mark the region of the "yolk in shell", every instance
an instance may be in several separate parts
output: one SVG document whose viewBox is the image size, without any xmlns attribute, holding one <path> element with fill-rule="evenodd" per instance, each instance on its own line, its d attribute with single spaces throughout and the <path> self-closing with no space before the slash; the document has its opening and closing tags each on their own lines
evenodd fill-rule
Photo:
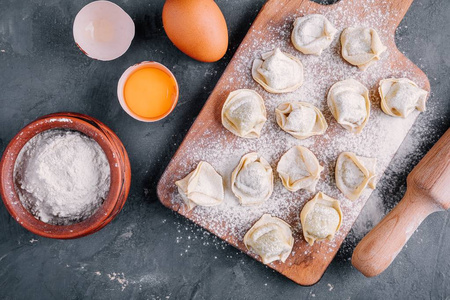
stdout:
<svg viewBox="0 0 450 300">
<path fill-rule="evenodd" d="M 170 111 L 177 96 L 177 91 L 175 79 L 162 70 L 154 67 L 147 67 L 145 68 L 139 69 L 132 73 L 127 80 L 124 87 L 124 97 L 126 104 L 131 111 L 143 118 L 151 119 L 161 117 Z"/>
</svg>

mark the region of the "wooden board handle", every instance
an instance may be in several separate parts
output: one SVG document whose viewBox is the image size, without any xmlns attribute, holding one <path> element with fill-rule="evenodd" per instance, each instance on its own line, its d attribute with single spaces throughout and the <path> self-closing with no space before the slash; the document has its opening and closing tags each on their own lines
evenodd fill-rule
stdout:
<svg viewBox="0 0 450 300">
<path fill-rule="evenodd" d="M 435 211 L 447 209 L 450 207 L 450 172 L 450 128 L 425 156 L 413 170 L 408 177 L 407 182 L 408 187 L 405 196 L 393 210 L 376 226 L 362 239 L 355 249 L 352 258 L 352 264 L 362 273 L 368 277 L 376 276 L 385 270 L 391 263 L 403 247 L 413 233 L 427 216 Z"/>
<path fill-rule="evenodd" d="M 327 6 L 332 10 L 336 10 L 337 7 L 341 7 L 345 9 L 351 9 L 357 11 L 360 19 L 369 19 L 380 17 L 380 14 L 384 15 L 388 15 L 387 24 L 382 25 L 389 30 L 393 34 L 411 5 L 414 0 L 391 0 L 377 1 L 355 0 L 341 0 L 335 4 Z M 275 1 L 280 1 L 278 0 L 272 0 Z"/>
</svg>

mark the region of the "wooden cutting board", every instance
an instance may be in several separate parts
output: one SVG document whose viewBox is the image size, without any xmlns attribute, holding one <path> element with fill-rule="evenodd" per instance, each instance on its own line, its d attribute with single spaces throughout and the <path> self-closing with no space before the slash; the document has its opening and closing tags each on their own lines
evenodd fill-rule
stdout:
<svg viewBox="0 0 450 300">
<path fill-rule="evenodd" d="M 381 112 L 377 87 L 380 79 L 391 77 L 407 77 L 428 91 L 430 87 L 426 75 L 397 49 L 394 39 L 395 31 L 413 0 L 342 0 L 335 5 L 325 6 L 306 0 L 270 0 L 263 7 L 184 140 L 165 171 L 158 185 L 157 192 L 162 204 L 186 217 L 259 261 L 258 256 L 246 249 L 242 241 L 242 236 L 263 213 L 264 208 L 256 208 L 261 215 L 254 216 L 238 230 L 222 219 L 216 220 L 217 212 L 208 219 L 208 208 L 196 208 L 189 212 L 178 196 L 175 182 L 190 173 L 201 160 L 208 160 L 224 178 L 225 184 L 229 185 L 230 171 L 236 166 L 240 156 L 252 150 L 271 154 L 266 157 L 272 166 L 276 177 L 274 195 L 268 201 L 278 201 L 280 208 L 276 209 L 293 228 L 295 242 L 293 252 L 285 263 L 276 262 L 268 265 L 300 285 L 312 285 L 318 281 L 335 255 L 371 193 L 367 191 L 359 200 L 352 202 L 344 198 L 334 186 L 333 177 L 335 159 L 341 151 L 354 151 L 359 155 L 377 157 L 379 178 L 381 176 L 409 130 L 418 114 L 414 113 L 405 120 L 387 116 Z M 275 171 L 279 157 L 293 145 L 305 145 L 318 156 L 319 161 L 325 168 L 317 188 L 340 200 L 344 216 L 343 225 L 333 241 L 317 243 L 311 248 L 303 238 L 298 215 L 305 202 L 312 198 L 313 194 L 302 191 L 291 194 L 283 189 Z M 360 25 L 374 27 L 379 33 L 382 41 L 388 48 L 381 60 L 364 72 L 344 62 L 340 55 L 339 36 L 336 36 L 334 44 L 319 57 L 306 56 L 296 51 L 289 42 L 293 20 L 297 17 L 315 13 L 324 14 L 340 31 L 347 27 Z M 265 51 L 272 50 L 274 46 L 280 46 L 282 50 L 297 56 L 303 62 L 305 70 L 305 82 L 298 93 L 283 95 L 268 94 L 257 84 L 251 80 L 250 70 L 252 61 Z M 326 106 L 326 93 L 333 82 L 352 77 L 364 83 L 371 91 L 372 112 L 368 124 L 361 134 L 356 136 L 347 132 L 335 122 Z M 244 140 L 230 133 L 222 127 L 220 118 L 222 106 L 229 92 L 240 88 L 249 88 L 257 90 L 266 101 L 268 120 L 259 140 Z M 274 107 L 286 100 L 307 101 L 310 95 L 316 98 L 313 103 L 323 111 L 329 125 L 325 136 L 309 138 L 307 142 L 296 140 L 277 128 L 274 119 Z M 227 163 L 223 163 L 233 151 L 236 155 Z M 233 205 L 227 198 L 221 206 Z M 284 197 L 287 205 L 282 205 Z M 288 211 L 282 212 L 283 206 Z"/>
</svg>

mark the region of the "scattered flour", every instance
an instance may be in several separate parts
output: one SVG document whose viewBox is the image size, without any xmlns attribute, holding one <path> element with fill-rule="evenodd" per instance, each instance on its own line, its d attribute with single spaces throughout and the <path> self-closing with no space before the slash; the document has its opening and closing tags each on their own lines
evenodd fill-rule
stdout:
<svg viewBox="0 0 450 300">
<path fill-rule="evenodd" d="M 377 158 L 377 173 L 380 178 L 414 122 L 419 113 L 414 112 L 406 119 L 394 118 L 386 115 L 381 111 L 377 89 L 380 79 L 392 77 L 407 77 L 422 87 L 426 84 L 409 71 L 401 72 L 390 67 L 388 59 L 394 49 L 389 49 L 383 53 L 381 59 L 364 72 L 344 61 L 341 56 L 338 36 L 343 29 L 349 26 L 363 26 L 376 28 L 383 43 L 387 44 L 388 31 L 394 31 L 394 27 L 384 31 L 381 26 L 392 16 L 381 11 L 371 11 L 363 22 L 342 13 L 337 6 L 336 10 L 325 15 L 339 31 L 330 47 L 323 52 L 321 56 L 303 55 L 294 49 L 289 40 L 293 19 L 304 14 L 301 10 L 294 13 L 281 24 L 270 22 L 266 25 L 270 36 L 264 36 L 257 28 L 250 29 L 248 36 L 237 51 L 234 60 L 227 70 L 228 76 L 220 80 L 218 84 L 219 90 L 224 90 L 220 97 L 224 100 L 229 92 L 237 88 L 245 88 L 254 89 L 263 96 L 267 110 L 268 120 L 263 128 L 260 139 L 243 139 L 234 136 L 220 125 L 220 117 L 208 123 L 199 120 L 193 125 L 187 139 L 180 148 L 185 154 L 182 158 L 175 156 L 176 170 L 174 176 L 163 177 L 166 185 L 172 187 L 172 207 L 215 234 L 224 238 L 234 246 L 239 246 L 246 231 L 266 212 L 287 221 L 292 227 L 295 240 L 293 256 L 297 253 L 308 255 L 319 252 L 324 254 L 323 259 L 331 259 L 358 216 L 371 193 L 368 188 L 355 203 L 345 198 L 334 185 L 334 167 L 337 157 L 341 152 L 350 151 L 362 156 Z M 302 237 L 299 213 L 304 204 L 316 194 L 303 190 L 293 193 L 285 189 L 275 171 L 279 159 L 287 150 L 296 145 L 301 145 L 311 150 L 317 157 L 324 169 L 316 189 L 340 201 L 343 213 L 343 224 L 333 241 L 318 243 L 309 248 Z M 361 133 L 357 135 L 350 133 L 337 124 L 326 105 L 326 96 L 329 88 L 336 82 L 348 78 L 353 78 L 361 82 L 370 90 L 371 114 L 367 125 Z M 299 58 L 304 65 L 305 79 L 303 86 L 294 92 L 285 94 L 271 94 L 264 91 L 251 77 L 251 66 L 254 59 L 276 47 Z M 250 207 L 241 206 L 230 190 L 230 175 L 242 156 L 255 150 L 271 164 L 275 176 L 274 191 L 271 197 L 261 205 Z M 191 212 L 187 211 L 174 187 L 174 181 L 183 178 L 202 160 L 209 162 L 223 177 L 225 186 L 225 199 L 221 205 L 213 207 L 197 207 Z M 316 136 L 303 140 L 298 140 L 281 130 L 275 120 L 275 108 L 281 103 L 289 101 L 303 101 L 313 104 L 322 111 L 329 125 L 328 131 L 322 136 Z M 363 232 L 368 227 L 367 223 L 379 221 L 385 212 L 382 201 L 373 198 L 366 211 L 367 217 L 362 219 L 359 231 Z M 194 141 L 193 136 L 202 137 Z M 219 111 L 220 105 L 213 108 Z M 206 108 L 209 114 L 212 108 Z M 185 238 L 179 237 L 178 241 Z"/>
<path fill-rule="evenodd" d="M 121 290 L 123 291 L 129 284 L 129 282 L 125 277 L 124 273 L 116 273 L 114 272 L 110 274 L 107 274 L 108 278 L 112 281 L 117 281 L 121 286 Z"/>
</svg>

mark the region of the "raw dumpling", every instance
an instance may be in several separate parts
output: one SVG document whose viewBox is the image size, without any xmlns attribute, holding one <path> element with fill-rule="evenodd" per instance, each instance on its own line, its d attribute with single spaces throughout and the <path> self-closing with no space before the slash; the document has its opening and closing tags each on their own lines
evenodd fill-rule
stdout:
<svg viewBox="0 0 450 300">
<path fill-rule="evenodd" d="M 275 111 L 276 113 L 276 119 L 279 126 L 285 131 L 298 139 L 305 139 L 311 136 L 324 134 L 328 126 L 328 125 L 323 115 L 319 109 L 309 103 L 301 102 L 294 102 L 290 103 L 283 103 L 278 106 Z"/>
<path fill-rule="evenodd" d="M 325 16 L 318 14 L 313 14 L 298 18 L 294 22 L 294 28 L 291 36 L 291 40 L 295 48 L 304 54 L 308 54 L 321 55 L 322 51 L 330 45 L 337 31 L 337 30 L 329 21 Z"/>
<path fill-rule="evenodd" d="M 336 185 L 343 194 L 349 199 L 353 201 L 356 200 L 367 186 L 373 189 L 376 187 L 375 180 L 376 159 L 357 156 L 353 153 L 349 152 L 344 152 L 339 155 L 336 165 L 335 174 Z"/>
<path fill-rule="evenodd" d="M 299 59 L 291 55 L 284 53 L 277 47 L 275 50 L 262 54 L 262 59 L 255 59 L 252 68 L 252 77 L 257 82 L 267 91 L 271 93 L 282 93 L 291 92 L 295 90 L 303 84 L 303 66 Z"/>
<path fill-rule="evenodd" d="M 374 62 L 380 59 L 380 55 L 387 49 L 382 43 L 377 32 L 371 28 L 362 28 L 364 27 L 357 28 L 349 27 L 344 30 L 341 35 L 342 55 L 345 60 L 351 64 L 357 66 L 362 70 L 364 70 Z"/>
<path fill-rule="evenodd" d="M 289 224 L 278 218 L 272 216 L 268 214 L 264 214 L 249 230 L 244 237 L 244 243 L 247 248 L 252 250 L 257 253 L 261 257 L 264 264 L 268 264 L 276 260 L 280 260 L 284 262 L 292 251 L 294 240 Z"/>
<path fill-rule="evenodd" d="M 313 199 L 306 203 L 301 212 L 300 217 L 304 238 L 312 246 L 315 241 L 321 241 L 327 239 L 331 241 L 341 225 L 342 219 L 342 212 L 338 201 L 320 192 L 313 198 Z"/>
<path fill-rule="evenodd" d="M 327 103 L 329 108 L 337 122 L 346 129 L 354 133 L 360 133 L 366 124 L 370 114 L 370 105 L 368 89 L 361 83 L 353 79 L 348 79 L 335 83 L 329 90 L 327 98 Z"/>
<path fill-rule="evenodd" d="M 209 163 L 202 161 L 198 164 L 195 170 L 188 174 L 184 179 L 175 182 L 178 187 L 178 190 L 182 198 L 188 206 L 189 210 L 193 209 L 196 205 L 203 206 L 212 206 L 220 204 L 224 198 L 224 190 L 222 177 L 214 169 Z"/>
<path fill-rule="evenodd" d="M 263 158 L 259 156 L 256 152 L 246 154 L 242 157 L 238 165 L 232 173 L 231 180 L 231 188 L 233 192 L 243 206 L 253 205 L 262 203 L 270 197 L 273 191 L 273 174 L 272 169 L 268 162 Z"/>
<path fill-rule="evenodd" d="M 290 191 L 294 192 L 300 189 L 305 189 L 309 191 L 314 192 L 321 173 L 323 168 L 319 163 L 315 155 L 307 148 L 300 146 L 295 146 L 286 152 L 281 158 L 277 166 L 277 171 L 281 179 L 284 186 Z"/>
<path fill-rule="evenodd" d="M 240 89 L 230 93 L 223 106 L 221 116 L 223 126 L 234 134 L 244 138 L 259 138 L 261 130 L 266 120 L 266 110 L 263 99 L 257 92 L 247 89 Z"/>
<path fill-rule="evenodd" d="M 405 118 L 415 109 L 421 111 L 425 111 L 426 107 L 425 106 L 428 92 L 420 88 L 412 81 L 406 78 L 395 79 L 395 78 L 381 80 L 379 86 L 379 92 L 381 99 L 381 109 L 387 114 L 392 116 Z"/>
</svg>

